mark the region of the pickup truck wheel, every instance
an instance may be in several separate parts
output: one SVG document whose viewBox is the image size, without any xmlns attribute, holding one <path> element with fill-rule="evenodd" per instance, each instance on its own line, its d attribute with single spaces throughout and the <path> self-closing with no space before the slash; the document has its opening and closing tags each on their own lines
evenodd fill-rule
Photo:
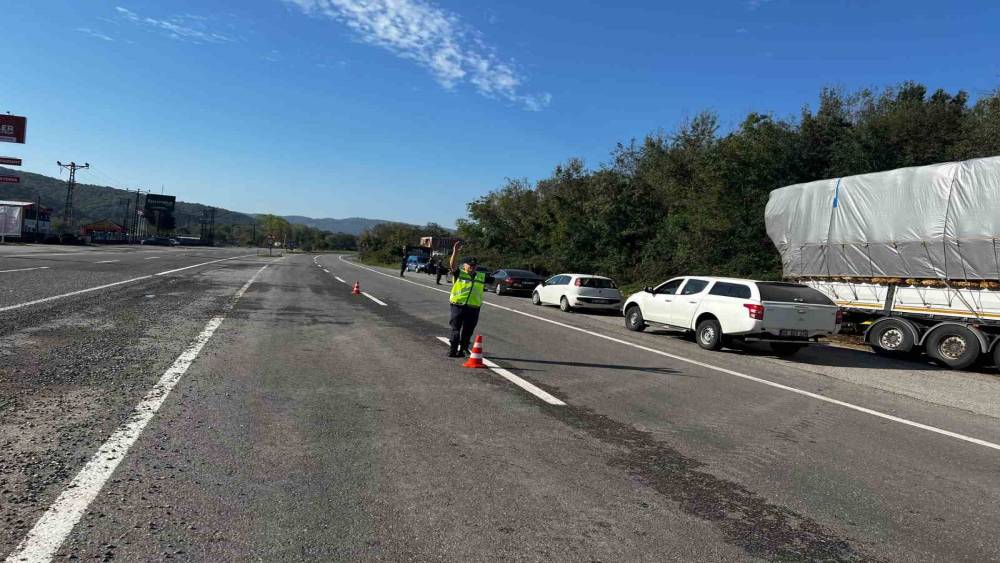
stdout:
<svg viewBox="0 0 1000 563">
<path fill-rule="evenodd" d="M 568 300 L 564 295 L 560 300 L 560 309 L 564 312 L 571 312 L 572 308 L 569 304 Z"/>
<path fill-rule="evenodd" d="M 537 291 L 532 293 L 532 295 L 531 300 L 534 305 L 538 306 L 542 305 L 542 303 L 539 295 Z"/>
<path fill-rule="evenodd" d="M 708 350 L 719 350 L 723 344 L 723 336 L 720 323 L 714 319 L 706 319 L 698 323 L 696 330 L 696 342 L 702 348 Z"/>
<path fill-rule="evenodd" d="M 915 343 L 912 330 L 902 321 L 892 319 L 879 323 L 871 332 L 868 338 L 870 346 L 878 355 L 896 355 L 908 353 L 913 350 Z"/>
<path fill-rule="evenodd" d="M 980 354 L 980 343 L 972 331 L 960 325 L 944 325 L 935 329 L 928 335 L 925 346 L 928 355 L 952 369 L 964 369 L 972 365 L 978 358 Z"/>
<path fill-rule="evenodd" d="M 777 356 L 784 357 L 792 356 L 806 346 L 803 344 L 784 342 L 770 342 L 769 346 L 773 354 Z"/>
<path fill-rule="evenodd" d="M 632 305 L 625 311 L 625 322 L 626 328 L 632 331 L 640 332 L 644 330 L 647 326 L 644 321 L 639 305 Z"/>
</svg>

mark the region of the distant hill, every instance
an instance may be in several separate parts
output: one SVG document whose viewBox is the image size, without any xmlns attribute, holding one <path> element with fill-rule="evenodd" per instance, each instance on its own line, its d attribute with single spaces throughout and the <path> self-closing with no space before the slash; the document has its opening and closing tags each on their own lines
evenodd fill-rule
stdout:
<svg viewBox="0 0 1000 563">
<path fill-rule="evenodd" d="M 123 221 L 125 210 L 122 199 L 128 198 L 134 209 L 135 193 L 107 186 L 78 183 L 75 191 L 74 202 L 74 214 L 79 225 L 106 219 L 119 223 Z M 62 216 L 66 192 L 66 178 L 56 178 L 43 175 L 0 167 L 0 173 L 20 175 L 21 184 L 0 184 L 0 200 L 38 201 L 39 196 L 43 206 L 54 210 L 53 218 L 56 219 Z M 177 201 L 175 209 L 176 228 L 197 232 L 203 210 L 210 207 L 201 204 Z M 252 215 L 216 208 L 216 225 L 255 223 L 255 219 Z M 80 171 L 77 176 L 78 180 L 86 180 L 86 171 Z"/>
<path fill-rule="evenodd" d="M 390 222 L 385 220 L 361 218 L 355 217 L 340 219 L 328 218 L 313 218 L 302 216 L 293 216 L 284 216 L 284 218 L 293 224 L 300 224 L 326 231 L 346 233 L 354 235 L 359 235 L 366 229 L 380 224 L 384 224 Z"/>
</svg>

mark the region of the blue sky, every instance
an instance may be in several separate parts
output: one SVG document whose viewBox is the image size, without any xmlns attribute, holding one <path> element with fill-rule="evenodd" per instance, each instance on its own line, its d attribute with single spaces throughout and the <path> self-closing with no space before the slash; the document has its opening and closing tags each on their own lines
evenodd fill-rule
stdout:
<svg viewBox="0 0 1000 563">
<path fill-rule="evenodd" d="M 933 88 L 966 89 L 974 98 L 1000 86 L 1000 2 L 814 2 L 782 0 L 675 2 L 420 0 L 73 1 L 34 0 L 4 2 L 4 37 L 5 84 L 0 90 L 0 110 L 29 117 L 27 145 L 0 145 L 3 155 L 23 157 L 25 170 L 57 175 L 56 160 L 89 161 L 94 168 L 79 175 L 84 182 L 164 190 L 180 198 L 241 211 L 330 217 L 367 216 L 419 223 L 434 221 L 450 226 L 465 213 L 465 204 L 513 177 L 541 178 L 569 157 L 582 157 L 592 167 L 606 160 L 615 143 L 660 129 L 668 131 L 703 109 L 715 110 L 728 128 L 750 110 L 789 115 L 814 102 L 821 86 L 878 87 L 915 79 Z"/>
</svg>

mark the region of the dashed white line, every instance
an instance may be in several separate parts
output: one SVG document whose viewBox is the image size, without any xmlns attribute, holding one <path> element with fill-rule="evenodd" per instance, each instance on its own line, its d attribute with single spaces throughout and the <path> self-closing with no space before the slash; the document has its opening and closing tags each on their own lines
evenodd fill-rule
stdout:
<svg viewBox="0 0 1000 563">
<path fill-rule="evenodd" d="M 98 264 L 103 264 L 120 262 L 120 260 L 116 259 L 112 260 L 107 260 L 95 262 Z"/>
<path fill-rule="evenodd" d="M 338 281 L 342 283 L 347 284 L 348 282 L 341 278 L 337 276 L 334 276 L 334 278 Z"/>
<path fill-rule="evenodd" d="M 248 257 L 254 255 L 243 255 L 217 260 L 215 260 L 162 272 L 155 274 L 141 276 L 120 281 L 75 291 L 3 307 L 0 307 L 0 313 L 21 308 L 48 302 L 73 296 L 83 294 L 147 279 L 172 273 L 218 262 Z"/>
<path fill-rule="evenodd" d="M 376 303 L 382 306 L 387 306 L 387 304 L 368 293 L 363 291 L 360 293 L 366 297 Z"/>
<path fill-rule="evenodd" d="M 18 272 L 36 270 L 45 269 L 49 269 L 52 267 L 33 267 L 31 268 L 12 269 L 8 270 L 0 270 L 0 273 Z"/>
<path fill-rule="evenodd" d="M 322 268 L 324 272 L 329 274 L 331 272 L 328 269 L 324 268 Z"/>
<path fill-rule="evenodd" d="M 145 257 L 144 260 L 148 260 L 157 259 L 161 257 L 159 256 L 151 256 L 149 257 Z"/>
<path fill-rule="evenodd" d="M 42 516 L 17 547 L 6 559 L 7 563 L 24 562 L 49 562 L 123 459 L 184 374 L 225 319 L 225 315 L 246 292 L 259 275 L 269 265 L 265 265 L 257 271 L 237 292 L 222 314 L 211 319 L 197 337 L 177 358 L 135 408 L 128 421 L 118 428 L 98 450 Z"/>
<path fill-rule="evenodd" d="M 829 397 L 714 365 L 637 344 L 557 321 L 496 304 L 484 301 L 484 305 L 508 311 L 520 315 L 637 349 L 708 369 L 718 372 L 804 396 L 866 414 L 930 432 L 1000 451 L 1000 444 L 920 423 Z M 346 260 L 341 255 L 340 260 L 346 263 L 392 279 L 403 281 L 429 289 L 446 293 L 446 291 L 384 273 Z"/>
<path fill-rule="evenodd" d="M 512 383 L 547 403 L 556 406 L 564 406 L 567 404 L 552 395 L 495 363 L 490 360 L 484 358 L 483 363 L 495 373 L 503 377 Z M 440 336 L 436 338 L 447 345 L 451 345 L 447 338 Z"/>
</svg>

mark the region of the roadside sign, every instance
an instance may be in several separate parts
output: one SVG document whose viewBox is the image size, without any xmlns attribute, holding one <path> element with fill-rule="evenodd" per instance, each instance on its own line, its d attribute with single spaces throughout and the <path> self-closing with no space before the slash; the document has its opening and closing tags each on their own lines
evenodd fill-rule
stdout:
<svg viewBox="0 0 1000 563">
<path fill-rule="evenodd" d="M 16 184 L 20 183 L 20 177 L 16 176 L 0 175 L 0 184 Z"/>
<path fill-rule="evenodd" d="M 21 166 L 22 164 L 22 160 L 18 158 L 8 157 L 0 157 L 0 165 L 4 165 Z"/>
<path fill-rule="evenodd" d="M 0 142 L 25 143 L 26 121 L 26 117 L 3 114 L 0 114 Z"/>
<path fill-rule="evenodd" d="M 170 196 L 154 194 L 147 194 L 145 201 L 145 209 L 148 214 L 156 211 L 167 212 L 173 212 L 175 205 L 175 196 Z"/>
</svg>

